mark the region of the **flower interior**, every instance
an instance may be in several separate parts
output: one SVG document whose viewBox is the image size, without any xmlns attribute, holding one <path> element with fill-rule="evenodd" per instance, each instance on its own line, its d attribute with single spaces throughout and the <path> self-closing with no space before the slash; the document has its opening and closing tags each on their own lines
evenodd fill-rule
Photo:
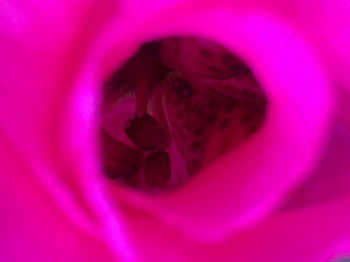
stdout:
<svg viewBox="0 0 350 262">
<path fill-rule="evenodd" d="M 267 100 L 265 94 L 248 66 L 238 57 L 221 45 L 208 40 L 192 37 L 172 37 L 143 44 L 129 60 L 106 81 L 103 93 L 101 131 L 103 173 L 111 180 L 148 193 L 162 193 L 174 190 L 186 184 L 192 177 L 197 175 L 208 164 L 229 151 L 236 149 L 262 126 L 267 108 Z"/>
</svg>

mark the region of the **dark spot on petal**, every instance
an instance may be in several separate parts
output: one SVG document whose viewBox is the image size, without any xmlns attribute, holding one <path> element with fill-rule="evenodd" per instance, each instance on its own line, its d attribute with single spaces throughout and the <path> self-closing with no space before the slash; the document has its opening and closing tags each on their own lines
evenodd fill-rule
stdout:
<svg viewBox="0 0 350 262">
<path fill-rule="evenodd" d="M 201 126 L 198 127 L 193 130 L 193 134 L 197 136 L 199 136 L 203 135 L 204 131 L 205 131 L 203 127 Z"/>
<path fill-rule="evenodd" d="M 207 124 L 211 125 L 215 124 L 215 123 L 217 120 L 217 116 L 215 114 L 211 113 L 208 115 L 207 114 L 206 120 Z"/>
<path fill-rule="evenodd" d="M 235 107 L 235 100 L 232 98 L 228 100 L 228 101 L 224 106 L 224 111 L 228 113 L 232 111 Z"/>
<path fill-rule="evenodd" d="M 194 141 L 191 146 L 191 150 L 194 151 L 198 151 L 201 147 L 202 143 L 201 145 L 201 141 L 197 141 L 199 140 L 195 141 Z"/>
<path fill-rule="evenodd" d="M 184 79 L 180 78 L 175 78 L 172 83 L 172 87 L 176 93 L 179 98 L 184 99 L 188 99 L 192 97 L 193 93 L 192 86 L 190 82 Z"/>
<path fill-rule="evenodd" d="M 255 118 L 255 117 L 254 113 L 249 112 L 251 113 L 246 113 L 242 118 L 241 120 L 243 121 L 241 122 L 248 123 L 254 120 Z"/>
</svg>

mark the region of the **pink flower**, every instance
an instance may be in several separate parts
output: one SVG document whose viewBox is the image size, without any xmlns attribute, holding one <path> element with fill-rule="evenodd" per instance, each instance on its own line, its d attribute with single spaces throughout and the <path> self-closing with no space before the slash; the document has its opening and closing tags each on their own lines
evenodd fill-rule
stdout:
<svg viewBox="0 0 350 262">
<path fill-rule="evenodd" d="M 350 95 L 349 60 L 350 29 L 349 24 L 350 5 L 344 0 L 315 0 L 287 2 L 269 1 L 201 1 L 155 1 L 147 3 L 136 1 L 46 1 L 4 1 L 0 3 L 0 44 L 1 64 L 0 71 L 1 175 L 2 244 L 0 255 L 3 261 L 278 261 L 329 261 L 350 252 L 350 197 L 349 193 L 350 119 L 347 113 Z M 145 41 L 174 35 L 186 35 L 206 37 L 223 44 L 246 61 L 253 70 L 267 95 L 269 110 L 263 127 L 237 150 L 228 153 L 208 166 L 188 184 L 175 192 L 158 196 L 149 196 L 108 182 L 101 174 L 101 160 L 97 136 L 101 88 L 107 76 L 117 69 Z"/>
</svg>

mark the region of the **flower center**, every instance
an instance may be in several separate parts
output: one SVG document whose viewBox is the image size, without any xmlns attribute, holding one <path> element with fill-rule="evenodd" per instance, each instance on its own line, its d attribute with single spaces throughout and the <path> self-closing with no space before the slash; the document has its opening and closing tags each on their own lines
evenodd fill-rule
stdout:
<svg viewBox="0 0 350 262">
<path fill-rule="evenodd" d="M 267 105 L 266 97 L 249 68 L 236 56 L 220 45 L 207 40 L 189 37 L 173 37 L 145 44 L 140 49 L 130 60 L 107 81 L 104 91 L 102 114 L 102 147 L 104 172 L 110 178 L 147 192 L 162 192 L 180 187 L 207 164 L 226 152 L 235 148 L 257 131 L 263 123 Z"/>
</svg>

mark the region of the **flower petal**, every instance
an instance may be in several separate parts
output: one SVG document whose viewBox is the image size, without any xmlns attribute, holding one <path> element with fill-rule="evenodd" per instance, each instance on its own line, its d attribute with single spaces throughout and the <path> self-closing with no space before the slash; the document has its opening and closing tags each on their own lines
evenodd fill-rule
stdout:
<svg viewBox="0 0 350 262">
<path fill-rule="evenodd" d="M 159 13 L 157 19 L 144 22 L 142 28 L 129 26 L 127 32 L 122 32 L 123 38 L 116 36 L 114 42 L 110 40 L 113 33 L 109 32 L 109 44 L 104 43 L 108 50 L 128 46 L 134 47 L 146 39 L 177 35 L 189 35 L 206 37 L 223 44 L 246 60 L 256 74 L 267 94 L 269 107 L 266 121 L 260 132 L 235 151 L 228 154 L 209 166 L 182 190 L 160 197 L 150 197 L 110 185 L 107 189 L 116 203 L 126 202 L 156 214 L 165 221 L 202 240 L 217 238 L 234 232 L 260 219 L 280 202 L 285 194 L 306 176 L 316 160 L 326 134 L 331 108 L 331 95 L 322 69 L 311 48 L 288 25 L 277 19 L 263 14 L 240 15 L 219 9 L 209 12 L 197 13 L 192 8 L 191 13 L 180 15 L 176 8 L 173 13 Z M 121 29 L 115 26 L 116 30 Z"/>
<path fill-rule="evenodd" d="M 0 220 L 1 236 L 0 240 L 1 244 L 0 253 L 0 257 L 2 261 L 104 261 L 115 261 L 115 258 L 106 244 L 98 236 L 87 233 L 80 229 L 68 219 L 59 206 L 54 202 L 43 188 L 30 176 L 33 172 L 23 156 L 6 141 L 4 141 L 4 136 L 0 136 L 1 179 L 0 206 L 2 213 Z"/>
<path fill-rule="evenodd" d="M 350 167 L 349 163 L 350 155 L 350 132 L 346 129 L 338 124 L 334 124 L 331 134 L 326 146 L 322 157 L 308 179 L 293 191 L 287 200 L 283 204 L 282 210 L 285 210 L 291 208 L 301 208 L 305 206 L 317 204 L 341 197 L 350 193 Z"/>
<path fill-rule="evenodd" d="M 130 227 L 133 228 L 132 235 L 137 247 L 145 261 L 183 261 L 187 262 L 208 261 L 262 262 L 266 261 L 277 262 L 283 261 L 292 262 L 298 261 L 303 262 L 334 262 L 329 258 L 340 257 L 349 252 L 348 240 L 350 236 L 350 213 L 348 207 L 350 203 L 350 195 L 325 204 L 273 215 L 247 230 L 215 243 L 203 244 L 191 240 L 185 235 L 162 223 L 156 218 L 134 210 L 128 210 Z"/>
</svg>

